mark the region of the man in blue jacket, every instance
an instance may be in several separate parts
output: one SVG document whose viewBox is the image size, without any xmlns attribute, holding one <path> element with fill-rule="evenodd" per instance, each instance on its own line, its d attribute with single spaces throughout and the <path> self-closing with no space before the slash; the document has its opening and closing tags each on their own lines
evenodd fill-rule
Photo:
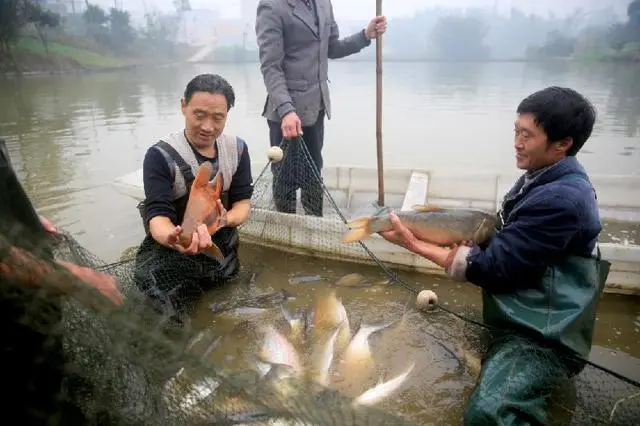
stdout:
<svg viewBox="0 0 640 426">
<path fill-rule="evenodd" d="M 480 286 L 483 291 L 483 318 L 493 331 L 483 362 L 479 383 L 470 398 L 465 414 L 465 425 L 548 424 L 548 404 L 550 394 L 562 380 L 578 373 L 584 364 L 576 361 L 575 354 L 586 359 L 590 351 L 594 327 L 597 301 L 602 292 L 609 265 L 593 255 L 601 227 L 595 193 L 584 169 L 575 157 L 590 136 L 595 122 L 595 110 L 588 100 L 570 88 L 548 87 L 525 98 L 518 107 L 515 129 L 516 166 L 525 171 L 505 197 L 499 213 L 499 228 L 486 246 L 442 248 L 419 240 L 392 214 L 393 230 L 381 234 L 384 238 L 426 258 L 444 268 L 451 278 Z"/>
</svg>

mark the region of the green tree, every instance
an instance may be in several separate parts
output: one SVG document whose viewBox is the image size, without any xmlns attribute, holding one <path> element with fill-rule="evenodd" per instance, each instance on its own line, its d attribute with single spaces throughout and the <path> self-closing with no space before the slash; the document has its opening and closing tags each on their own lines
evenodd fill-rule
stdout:
<svg viewBox="0 0 640 426">
<path fill-rule="evenodd" d="M 37 3 L 32 0 L 2 0 L 0 3 L 0 54 L 9 55 L 11 46 L 18 38 L 22 29 L 29 24 L 33 24 L 38 32 L 46 47 L 43 30 L 47 27 L 54 27 L 60 25 L 60 15 L 45 10 Z"/>
</svg>

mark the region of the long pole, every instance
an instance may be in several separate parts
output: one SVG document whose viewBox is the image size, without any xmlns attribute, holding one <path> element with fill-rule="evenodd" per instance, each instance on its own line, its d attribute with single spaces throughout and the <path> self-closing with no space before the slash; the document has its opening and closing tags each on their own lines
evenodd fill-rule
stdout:
<svg viewBox="0 0 640 426">
<path fill-rule="evenodd" d="M 384 189 L 383 166 L 382 132 L 382 36 L 378 33 L 376 40 L 376 132 L 377 154 L 378 182 L 378 206 L 384 206 Z M 376 0 L 376 16 L 382 16 L 382 0 Z"/>
</svg>

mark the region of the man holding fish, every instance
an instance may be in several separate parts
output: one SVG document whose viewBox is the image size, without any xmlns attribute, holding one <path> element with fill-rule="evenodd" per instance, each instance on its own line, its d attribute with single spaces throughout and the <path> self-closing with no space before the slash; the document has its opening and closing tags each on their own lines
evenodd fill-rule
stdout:
<svg viewBox="0 0 640 426">
<path fill-rule="evenodd" d="M 248 148 L 244 140 L 223 133 L 229 111 L 235 104 L 235 94 L 230 84 L 219 75 L 203 74 L 195 77 L 187 85 L 180 105 L 186 122 L 184 129 L 171 133 L 148 149 L 143 162 L 143 179 L 146 199 L 139 206 L 147 234 L 137 254 L 136 265 L 136 281 L 138 286 L 160 304 L 162 309 L 175 319 L 180 319 L 187 310 L 190 295 L 199 295 L 204 287 L 230 279 L 239 269 L 237 228 L 248 219 L 253 186 Z"/>
<path fill-rule="evenodd" d="M 529 95 L 518 105 L 515 128 L 516 166 L 525 172 L 505 196 L 497 220 L 464 210 L 439 209 L 435 207 L 421 208 L 422 212 L 393 214 L 361 220 L 352 226 L 359 232 L 344 239 L 351 241 L 361 239 L 371 232 L 379 232 L 386 239 L 424 257 L 442 267 L 450 278 L 473 283 L 483 289 L 483 320 L 493 331 L 488 351 L 484 357 L 479 383 L 470 398 L 465 414 L 465 425 L 516 424 L 548 424 L 548 400 L 551 392 L 561 381 L 578 373 L 584 367 L 574 356 L 588 358 L 592 341 L 597 301 L 602 292 L 609 264 L 593 254 L 601 227 L 595 192 L 584 169 L 575 157 L 591 135 L 596 115 L 592 104 L 580 94 L 569 88 L 549 87 Z M 495 222 L 497 231 L 491 235 L 487 226 Z M 365 231 L 356 228 L 378 223 Z"/>
</svg>

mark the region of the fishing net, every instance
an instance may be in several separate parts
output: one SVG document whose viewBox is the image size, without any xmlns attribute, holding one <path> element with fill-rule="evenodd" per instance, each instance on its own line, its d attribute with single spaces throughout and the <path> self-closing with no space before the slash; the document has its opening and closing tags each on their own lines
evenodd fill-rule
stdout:
<svg viewBox="0 0 640 426">
<path fill-rule="evenodd" d="M 28 231 L 23 228 L 14 235 L 2 235 L 3 269 L 2 281 L 3 349 L 5 360 L 14 362 L 8 373 L 17 375 L 10 380 L 4 380 L 5 385 L 22 383 L 22 389 L 14 389 L 15 401 L 30 411 L 37 409 L 52 422 L 54 414 L 64 424 L 84 417 L 83 424 L 241 424 L 269 423 L 271 418 L 290 422 L 281 424 L 412 424 L 377 409 L 352 406 L 352 399 L 309 381 L 284 377 L 268 380 L 257 371 L 228 369 L 225 364 L 211 357 L 221 342 L 221 335 L 196 330 L 188 325 L 167 329 L 166 318 L 148 303 L 148 297 L 134 285 L 134 257 L 112 264 L 106 264 L 83 248 L 65 231 L 47 238 L 46 249 L 50 249 L 56 261 L 68 261 L 115 277 L 120 284 L 125 301 L 118 306 L 51 260 L 46 250 L 8 251 L 23 240 Z M 48 395 L 26 382 L 28 376 L 37 383 L 35 369 L 49 378 Z M 36 395 L 50 403 L 50 407 L 40 407 Z M 13 330 L 31 330 L 26 338 Z M 61 377 L 62 384 L 57 386 L 56 376 Z"/>
<path fill-rule="evenodd" d="M 494 365 L 493 372 L 502 370 L 503 377 L 493 377 L 493 385 L 476 391 L 474 407 L 485 407 L 474 415 L 479 424 L 493 424 L 488 412 L 498 413 L 498 407 L 508 395 L 515 395 L 514 400 L 506 403 L 533 424 L 544 423 L 544 413 L 526 406 L 532 399 L 532 392 L 550 404 L 539 406 L 548 408 L 550 424 L 594 425 L 599 424 L 634 425 L 640 423 L 640 384 L 638 380 L 608 369 L 590 361 L 563 354 L 554 348 L 546 348 L 519 335 L 505 335 L 484 325 L 476 309 L 463 313 L 439 305 L 434 311 L 424 314 L 424 328 L 437 322 L 460 325 L 443 332 L 442 326 L 434 337 L 443 342 L 460 340 L 460 335 L 450 330 L 464 331 L 467 349 L 492 354 L 492 359 L 482 361 Z M 368 176 L 361 169 L 356 180 L 349 169 L 318 172 L 302 138 L 281 143 L 282 159 L 268 162 L 255 179 L 251 218 L 241 229 L 242 240 L 288 252 L 306 255 L 321 263 L 328 259 L 377 265 L 387 277 L 415 295 L 422 289 L 405 281 L 383 263 L 401 254 L 387 252 L 375 239 L 345 245 L 341 241 L 347 230 L 345 224 L 348 220 L 381 212 L 376 203 L 377 193 L 366 191 L 376 187 L 376 174 Z M 395 209 L 402 207 L 406 187 L 386 186 L 385 206 Z M 455 353 L 476 378 L 480 373 L 480 360 L 465 356 L 469 351 L 463 350 Z M 287 256 L 282 257 L 282 268 L 286 268 Z M 493 342 L 494 347 L 488 347 L 488 342 Z"/>
</svg>

